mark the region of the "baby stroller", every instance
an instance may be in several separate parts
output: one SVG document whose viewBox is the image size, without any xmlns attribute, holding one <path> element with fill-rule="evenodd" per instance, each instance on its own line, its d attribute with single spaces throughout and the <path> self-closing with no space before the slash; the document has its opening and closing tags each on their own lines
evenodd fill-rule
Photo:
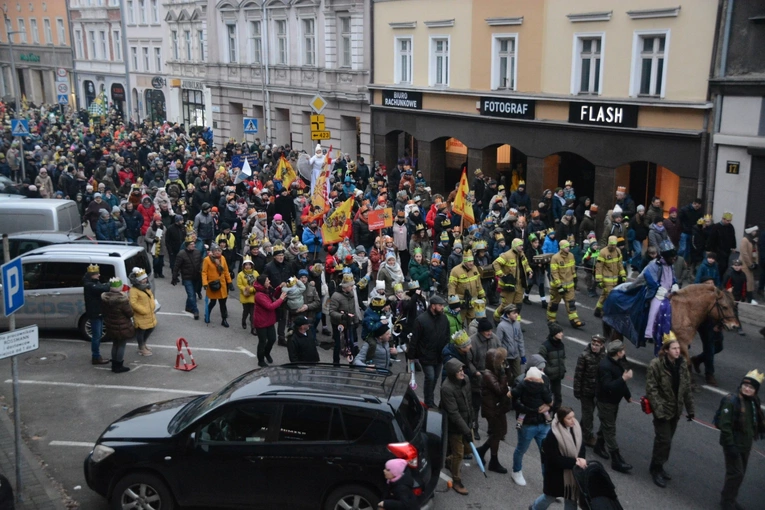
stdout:
<svg viewBox="0 0 765 510">
<path fill-rule="evenodd" d="M 579 506 L 586 510 L 623 510 L 622 506 L 619 502 L 615 491 L 615 487 L 609 475 L 601 463 L 597 461 L 589 461 L 585 470 L 578 467 L 574 467 L 574 476 L 580 492 L 579 502 Z"/>
</svg>

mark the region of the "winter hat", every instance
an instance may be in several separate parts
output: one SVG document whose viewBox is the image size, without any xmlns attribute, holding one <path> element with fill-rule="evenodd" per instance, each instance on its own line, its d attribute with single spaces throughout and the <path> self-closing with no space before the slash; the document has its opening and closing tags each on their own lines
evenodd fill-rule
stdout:
<svg viewBox="0 0 765 510">
<path fill-rule="evenodd" d="M 608 344 L 607 349 L 608 356 L 612 356 L 623 350 L 624 350 L 624 343 L 620 340 L 613 340 Z"/>
<path fill-rule="evenodd" d="M 534 379 L 543 380 L 543 375 L 541 371 L 537 368 L 535 367 L 530 367 L 526 373 L 525 379 Z"/>
<path fill-rule="evenodd" d="M 541 371 L 543 371 L 546 365 L 546 360 L 541 354 L 535 354 L 530 356 L 528 360 L 528 364 L 529 368 L 536 368 Z"/>
<path fill-rule="evenodd" d="M 396 481 L 402 477 L 404 472 L 406 469 L 408 464 L 406 460 L 399 458 L 394 459 L 389 459 L 385 464 L 385 468 L 395 477 L 390 481 Z"/>
<path fill-rule="evenodd" d="M 570 247 L 570 243 L 569 241 L 564 239 L 559 242 L 559 248 L 561 249 L 568 248 Z"/>
<path fill-rule="evenodd" d="M 483 318 L 478 321 L 477 328 L 478 332 L 492 331 L 493 327 L 493 326 L 490 320 L 486 318 Z"/>
<path fill-rule="evenodd" d="M 282 215 L 277 213 L 277 214 L 274 215 L 273 220 L 276 221 L 282 221 L 283 218 Z"/>
<path fill-rule="evenodd" d="M 375 338 L 379 338 L 383 336 L 386 332 L 388 332 L 390 328 L 387 324 L 381 324 L 374 330 L 373 335 Z"/>
<path fill-rule="evenodd" d="M 110 214 L 110 212 L 109 211 L 105 209 L 101 209 L 99 214 L 101 218 L 105 218 L 105 219 L 109 218 Z"/>
<path fill-rule="evenodd" d="M 645 210 L 645 206 L 641 204 L 637 206 L 637 212 L 644 212 Z"/>
<path fill-rule="evenodd" d="M 679 210 L 675 207 L 671 207 L 669 210 L 669 214 L 672 214 L 673 212 L 677 213 L 678 211 Z"/>
<path fill-rule="evenodd" d="M 556 322 L 549 322 L 548 325 L 549 334 L 550 336 L 554 336 L 558 334 L 559 333 L 563 332 L 563 328 Z"/>
<path fill-rule="evenodd" d="M 758 230 L 758 226 L 754 225 L 755 226 L 750 226 L 750 227 L 745 229 L 745 233 L 748 234 L 753 234 L 757 232 Z"/>
</svg>

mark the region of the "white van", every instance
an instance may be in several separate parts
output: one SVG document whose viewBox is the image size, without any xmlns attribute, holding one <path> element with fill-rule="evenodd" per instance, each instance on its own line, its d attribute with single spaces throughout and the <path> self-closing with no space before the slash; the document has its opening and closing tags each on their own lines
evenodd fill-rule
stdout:
<svg viewBox="0 0 765 510">
<path fill-rule="evenodd" d="M 25 305 L 15 313 L 17 328 L 36 324 L 41 329 L 78 329 L 82 337 L 89 340 L 91 332 L 89 320 L 85 316 L 83 278 L 90 264 L 98 264 L 100 268 L 100 282 L 105 283 L 115 276 L 121 279 L 125 285 L 129 285 L 129 275 L 134 267 L 140 267 L 149 274 L 151 287 L 154 288 L 152 265 L 145 249 L 137 246 L 114 244 L 94 244 L 73 243 L 69 244 L 54 244 L 36 249 L 21 255 L 24 284 Z M 0 314 L 0 331 L 8 329 L 8 319 Z M 159 310 L 159 304 L 155 301 L 155 310 Z"/>
<path fill-rule="evenodd" d="M 0 200 L 0 234 L 10 234 L 18 232 L 35 231 L 53 231 L 83 233 L 82 221 L 76 204 L 73 200 L 50 199 L 19 199 L 9 198 Z"/>
</svg>

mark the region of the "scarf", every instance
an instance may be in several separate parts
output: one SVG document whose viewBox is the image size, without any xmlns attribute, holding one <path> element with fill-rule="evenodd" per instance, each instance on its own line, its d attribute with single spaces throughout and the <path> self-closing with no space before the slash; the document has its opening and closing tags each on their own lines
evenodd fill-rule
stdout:
<svg viewBox="0 0 765 510">
<path fill-rule="evenodd" d="M 386 262 L 381 264 L 381 270 L 385 270 L 389 275 L 393 283 L 402 283 L 404 280 L 404 276 L 400 265 L 397 261 L 393 267 L 390 267 Z"/>
<path fill-rule="evenodd" d="M 559 422 L 556 415 L 551 423 L 551 430 L 555 437 L 558 443 L 559 451 L 562 456 L 577 459 L 582 443 L 582 432 L 578 421 L 575 421 L 574 427 L 570 429 Z M 564 492 L 564 499 L 578 501 L 578 488 L 574 477 L 573 470 L 569 469 L 563 470 Z"/>
</svg>

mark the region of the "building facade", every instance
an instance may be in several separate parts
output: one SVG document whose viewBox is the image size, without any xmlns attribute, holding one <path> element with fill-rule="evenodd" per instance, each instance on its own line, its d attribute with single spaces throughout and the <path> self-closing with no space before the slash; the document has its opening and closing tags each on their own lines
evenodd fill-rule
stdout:
<svg viewBox="0 0 765 510">
<path fill-rule="evenodd" d="M 167 81 L 164 77 L 165 65 L 164 58 L 166 54 L 163 41 L 167 36 L 162 26 L 164 22 L 165 10 L 161 0 L 124 0 L 125 29 L 127 36 L 127 52 L 130 71 L 130 82 L 129 87 L 132 98 L 131 104 L 132 110 L 131 117 L 139 121 L 146 119 L 156 122 L 162 122 L 167 119 L 166 110 Z"/>
<path fill-rule="evenodd" d="M 379 0 L 374 2 L 374 67 L 372 121 L 374 158 L 392 165 L 401 157 L 412 156 L 437 190 L 451 189 L 459 179 L 459 167 L 466 162 L 470 172 L 478 168 L 492 176 L 505 176 L 509 185 L 523 177 L 534 200 L 546 189 L 552 189 L 571 179 L 578 196 L 591 196 L 603 209 L 614 205 L 616 186 L 625 186 L 638 204 L 646 204 L 655 193 L 664 200 L 664 210 L 690 202 L 702 189 L 698 180 L 705 175 L 706 131 L 712 105 L 706 96 L 717 14 L 717 0 L 701 0 L 681 7 L 668 0 L 653 1 L 651 9 L 638 0 L 615 3 L 598 0 L 584 0 L 573 3 L 562 0 Z"/>
<path fill-rule="evenodd" d="M 765 54 L 759 49 L 765 47 L 765 5 L 760 2 L 733 2 L 727 0 L 724 5 L 720 30 L 717 38 L 719 49 L 714 65 L 714 76 L 710 83 L 714 100 L 719 112 L 715 117 L 707 188 L 714 191 L 713 214 L 715 221 L 719 221 L 723 212 L 728 211 L 733 212 L 733 224 L 740 239 L 748 225 L 756 225 L 765 228 L 765 150 Z"/>
<path fill-rule="evenodd" d="M 211 88 L 206 84 L 208 55 L 208 2 L 197 0 L 172 0 L 163 4 L 166 11 L 163 28 L 163 38 L 164 42 L 163 53 L 166 59 L 165 74 L 168 88 L 167 107 L 167 118 L 170 122 L 183 124 L 189 131 L 213 126 L 213 106 Z"/>
<path fill-rule="evenodd" d="M 206 82 L 212 90 L 212 101 L 221 110 L 213 112 L 216 144 L 232 138 L 244 139 L 243 118 L 248 117 L 257 119 L 258 133 L 246 136 L 251 143 L 257 137 L 263 142 L 285 144 L 312 153 L 316 141 L 311 139 L 311 115 L 317 112 L 309 105 L 317 94 L 323 100 L 324 130 L 329 132 L 329 137 L 320 143 L 353 156 L 369 154 L 371 150 L 369 94 L 368 90 L 371 62 L 371 0 L 221 0 L 208 14 L 210 48 Z"/>
<path fill-rule="evenodd" d="M 120 0 L 69 0 L 70 14 L 72 28 L 76 76 L 77 80 L 75 84 L 78 107 L 87 108 L 103 92 L 109 101 L 124 117 L 128 112 L 127 103 L 128 83 L 125 66 L 126 51 L 121 12 Z"/>
<path fill-rule="evenodd" d="M 70 74 L 73 68 L 66 4 L 62 1 L 50 0 L 34 0 L 34 1 L 5 4 L 5 20 L 0 31 L 0 96 L 7 99 L 14 95 L 15 80 L 12 78 L 9 33 L 13 31 L 13 50 L 18 83 L 20 90 L 19 100 L 22 96 L 36 105 L 57 103 L 59 95 L 66 95 L 70 99 Z M 57 81 L 57 71 L 62 75 Z"/>
</svg>

